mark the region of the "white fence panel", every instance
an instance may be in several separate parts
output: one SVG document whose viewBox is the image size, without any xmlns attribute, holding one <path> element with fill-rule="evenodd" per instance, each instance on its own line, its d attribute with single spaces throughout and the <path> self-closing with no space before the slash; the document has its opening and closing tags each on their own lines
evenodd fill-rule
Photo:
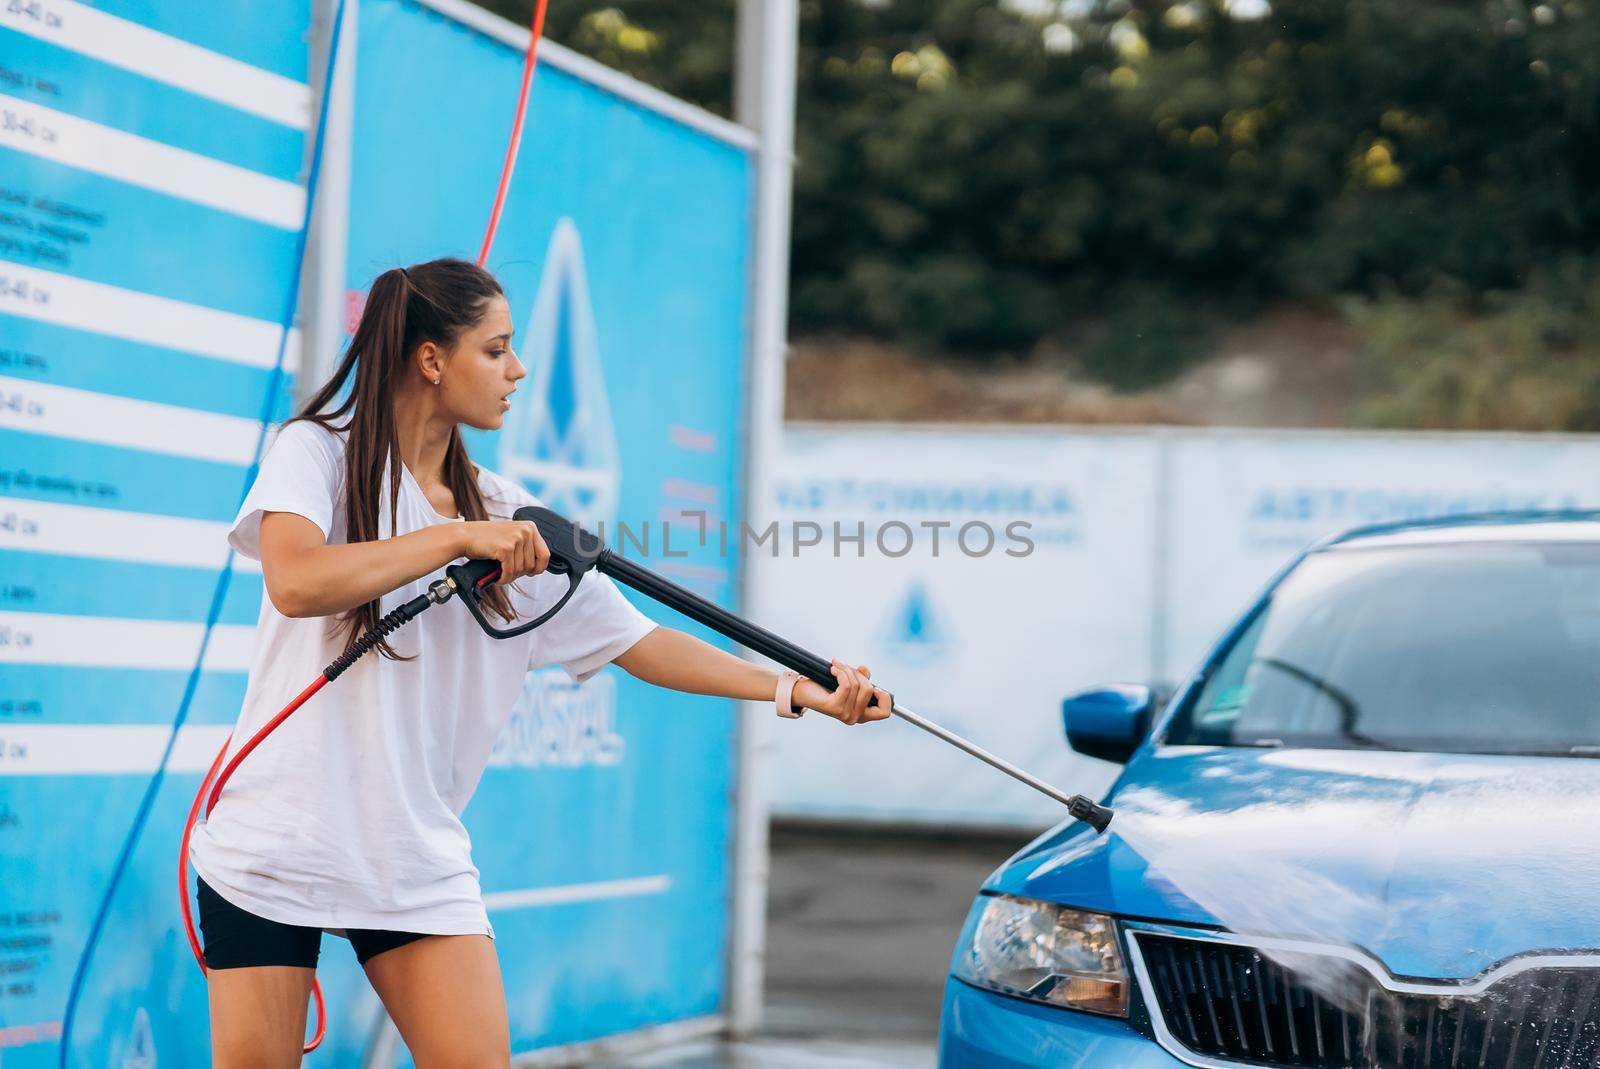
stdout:
<svg viewBox="0 0 1600 1069">
<path fill-rule="evenodd" d="M 1188 672 L 1231 619 L 1285 560 L 1315 539 L 1362 524 L 1501 510 L 1572 508 L 1600 505 L 1600 439 L 1586 437 L 1416 433 L 1398 434 L 1187 431 L 1170 436 L 1169 525 L 1165 533 L 1169 611 L 1156 660 L 1157 673 L 1173 679 Z"/>
<path fill-rule="evenodd" d="M 815 427 L 788 430 L 773 489 L 782 542 L 778 558 L 761 549 L 766 603 L 752 607 L 756 618 L 819 654 L 865 664 L 910 708 L 1050 781 L 1097 788 L 1110 783 L 1111 767 L 1069 751 L 1062 731 L 1059 700 L 1071 690 L 1103 680 L 1148 678 L 1155 487 L 1157 441 L 1147 434 L 1044 434 L 1028 431 Z M 773 795 L 779 814 L 938 823 L 1049 825 L 1059 816 L 1060 806 L 901 720 L 850 728 L 814 714 L 778 730 Z M 979 528 L 969 528 L 965 552 L 956 540 L 961 526 L 983 523 L 995 535 L 991 549 Z M 847 535 L 862 531 L 865 546 L 833 541 L 834 523 Z M 796 547 L 795 542 L 821 532 L 821 544 Z"/>
</svg>

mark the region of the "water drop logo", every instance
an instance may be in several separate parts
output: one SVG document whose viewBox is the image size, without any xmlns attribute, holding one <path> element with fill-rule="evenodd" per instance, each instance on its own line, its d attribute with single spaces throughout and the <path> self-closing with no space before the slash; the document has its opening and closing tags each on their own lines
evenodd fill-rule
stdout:
<svg viewBox="0 0 1600 1069">
<path fill-rule="evenodd" d="M 551 509 L 592 529 L 603 523 L 609 527 L 617 511 L 621 468 L 617 440 L 602 372 L 596 323 L 590 297 L 580 235 L 572 220 L 563 217 L 552 235 L 521 353 L 530 373 L 515 396 L 499 440 L 499 471 L 507 477 L 518 480 Z"/>
<path fill-rule="evenodd" d="M 123 1069 L 156 1069 L 157 1063 L 155 1043 L 148 1013 L 142 1005 L 136 1009 L 132 1026 L 127 1041 L 121 1064 Z"/>
<path fill-rule="evenodd" d="M 941 615 L 935 609 L 926 588 L 919 582 L 913 582 L 880 632 L 880 643 L 890 655 L 907 664 L 921 666 L 944 660 L 949 645 L 948 630 Z"/>
</svg>

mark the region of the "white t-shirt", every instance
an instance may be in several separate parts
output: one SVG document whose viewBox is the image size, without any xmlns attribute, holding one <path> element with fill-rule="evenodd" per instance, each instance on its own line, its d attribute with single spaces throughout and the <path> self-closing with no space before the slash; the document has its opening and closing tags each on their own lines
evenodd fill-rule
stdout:
<svg viewBox="0 0 1600 1069">
<path fill-rule="evenodd" d="M 458 598 L 432 608 L 388 637 L 395 651 L 418 659 L 398 662 L 371 651 L 299 708 L 239 765 L 210 816 L 193 833 L 190 857 L 196 871 L 228 900 L 269 920 L 336 930 L 364 927 L 426 934 L 492 934 L 460 814 L 471 797 L 529 670 L 558 663 L 579 683 L 587 679 L 657 626 L 625 599 L 609 577 L 590 571 L 565 607 L 541 627 L 514 639 L 496 640 L 483 633 Z M 345 543 L 344 434 L 298 420 L 277 434 L 227 537 L 237 551 L 259 561 L 259 528 L 263 512 L 284 511 L 306 516 L 334 543 Z M 345 648 L 332 617 L 288 618 L 278 612 L 264 592 L 245 698 L 229 747 L 229 756 L 319 675 Z M 570 578 L 548 572 L 521 578 L 506 590 L 520 622 L 543 612 L 566 591 Z M 403 464 L 396 533 L 460 521 L 437 513 Z M 540 501 L 512 481 L 480 467 L 478 482 L 491 518 L 510 518 L 516 508 Z M 442 569 L 381 597 L 383 614 L 418 596 Z M 387 477 L 380 489 L 379 531 L 390 530 Z"/>
</svg>

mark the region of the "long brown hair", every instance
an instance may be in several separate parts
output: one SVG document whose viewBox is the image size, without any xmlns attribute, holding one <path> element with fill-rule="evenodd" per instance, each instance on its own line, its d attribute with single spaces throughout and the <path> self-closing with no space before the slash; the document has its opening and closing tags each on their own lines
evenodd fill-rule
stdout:
<svg viewBox="0 0 1600 1069">
<path fill-rule="evenodd" d="M 391 537 L 397 533 L 395 511 L 401 479 L 402 456 L 395 446 L 394 396 L 413 352 L 427 340 L 449 352 L 463 332 L 480 321 L 492 299 L 504 292 L 494 277 L 480 266 L 461 259 L 448 257 L 383 272 L 373 281 L 358 326 L 340 364 L 325 385 L 288 421 L 307 420 L 334 431 L 349 431 L 345 453 L 347 542 L 378 540 L 380 487 L 387 455 Z M 489 518 L 473 466 L 457 426 L 452 428 L 443 463 L 443 475 L 461 516 L 468 521 Z M 341 614 L 341 627 L 347 629 L 346 650 L 380 619 L 380 602 L 375 599 Z M 483 604 L 507 622 L 514 617 L 504 589 L 492 585 L 482 591 Z M 330 412 L 321 411 L 342 392 L 353 371 L 355 384 L 341 404 Z M 406 661 L 383 639 L 376 648 L 382 656 Z M 334 422 L 348 415 L 342 426 Z"/>
</svg>

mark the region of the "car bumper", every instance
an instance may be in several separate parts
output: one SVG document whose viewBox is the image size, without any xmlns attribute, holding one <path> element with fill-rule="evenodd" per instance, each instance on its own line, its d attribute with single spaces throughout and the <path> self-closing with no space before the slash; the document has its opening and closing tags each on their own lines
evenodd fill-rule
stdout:
<svg viewBox="0 0 1600 1069">
<path fill-rule="evenodd" d="M 1151 1040 L 1132 1029 L 1125 1021 L 1054 1008 L 984 991 L 952 977 L 946 981 L 941 1018 L 938 1069 L 1169 1069 L 1185 1066 Z"/>
</svg>

